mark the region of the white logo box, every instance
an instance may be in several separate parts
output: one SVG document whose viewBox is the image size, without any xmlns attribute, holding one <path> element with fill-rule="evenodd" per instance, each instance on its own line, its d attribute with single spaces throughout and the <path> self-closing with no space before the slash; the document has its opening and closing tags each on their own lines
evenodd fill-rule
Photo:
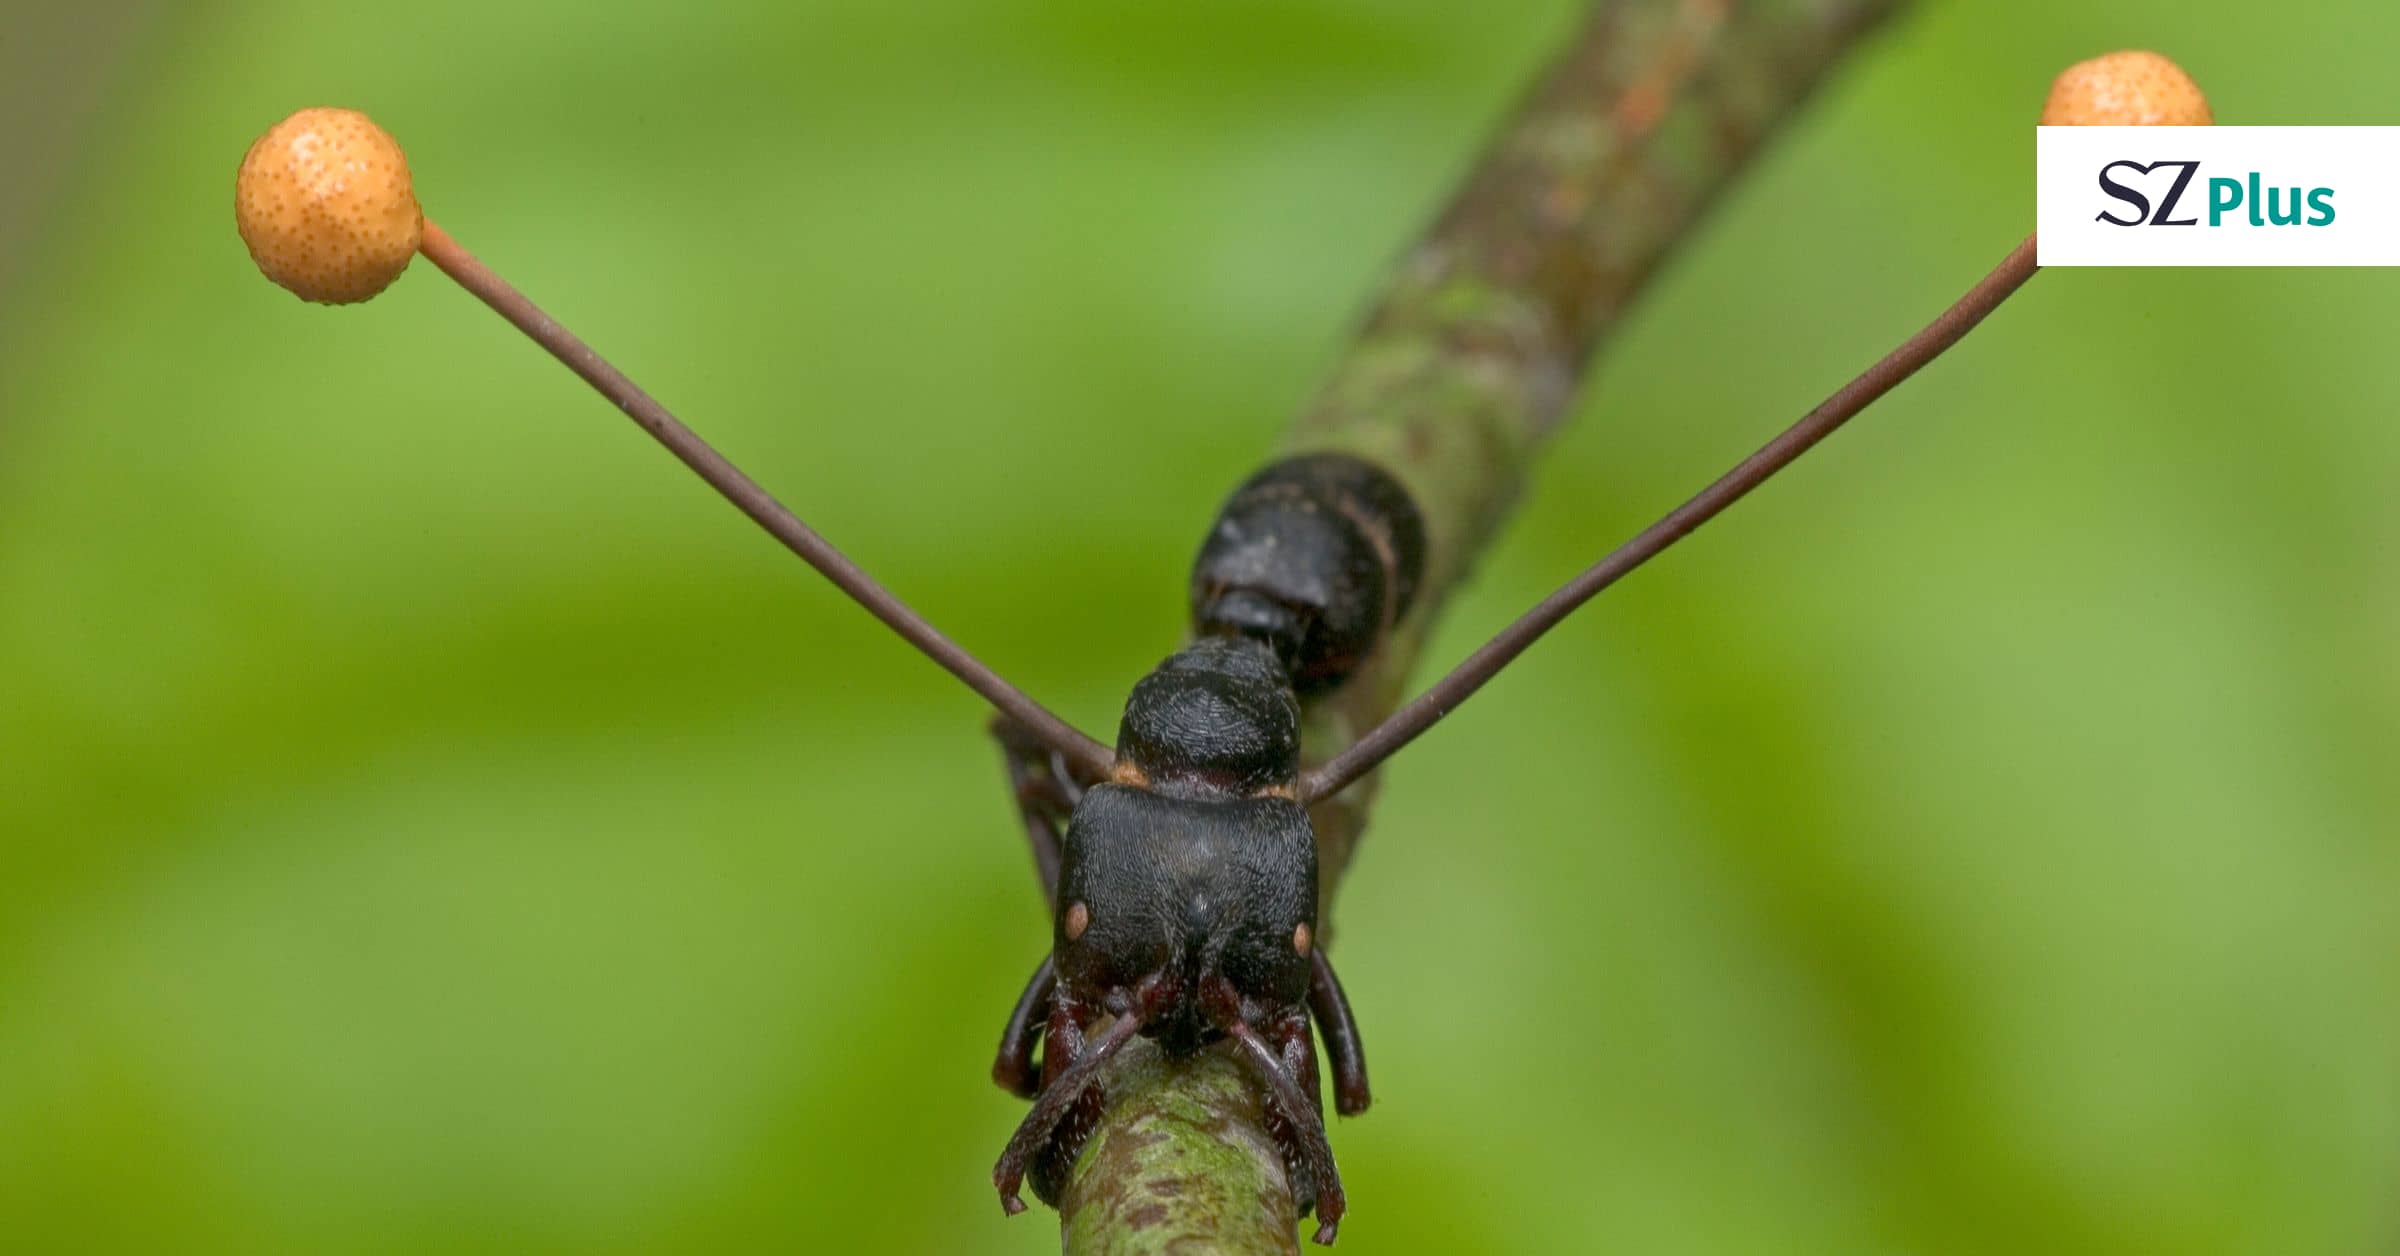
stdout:
<svg viewBox="0 0 2400 1256">
<path fill-rule="evenodd" d="M 2400 126 L 2210 127 L 2040 127 L 2037 136 L 2037 199 L 2038 261 L 2046 266 L 2400 266 Z M 2296 225 L 2259 225 L 2252 219 L 2254 174 L 2262 220 L 2277 209 L 2300 220 Z M 2164 203 L 2188 163 L 2198 163 L 2171 209 Z M 2239 206 L 2227 211 L 2222 204 L 2235 191 L 2215 182 L 2228 179 L 2239 187 Z M 2121 192 L 2113 194 L 2101 185 L 2103 170 Z M 2165 218 L 2194 225 L 2156 225 Z M 2148 202 L 2147 216 L 2134 198 Z M 2141 225 L 2117 225 L 2140 217 Z"/>
</svg>

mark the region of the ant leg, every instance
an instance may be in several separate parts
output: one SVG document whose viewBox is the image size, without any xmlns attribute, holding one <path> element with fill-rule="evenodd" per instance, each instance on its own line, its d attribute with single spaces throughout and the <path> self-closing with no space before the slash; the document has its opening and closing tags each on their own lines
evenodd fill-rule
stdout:
<svg viewBox="0 0 2400 1256">
<path fill-rule="evenodd" d="M 1003 1089 L 1023 1099 L 1032 1099 L 1039 1089 L 1033 1070 L 1034 1050 L 1043 1032 L 1042 1020 L 1050 1006 L 1057 984 L 1053 957 L 1045 955 L 1021 994 L 1004 1029 L 992 1071 L 993 1080 Z"/>
<path fill-rule="evenodd" d="M 1286 1019 L 1275 1029 L 1285 1048 L 1280 1055 L 1247 1023 L 1236 1020 L 1225 1028 L 1240 1048 L 1240 1054 L 1265 1085 L 1272 1107 L 1280 1110 L 1283 1128 L 1278 1133 L 1287 1162 L 1305 1169 L 1319 1223 L 1312 1241 L 1329 1247 L 1336 1239 L 1339 1223 L 1346 1213 L 1346 1198 L 1328 1141 L 1318 1098 L 1302 1089 L 1303 1081 L 1314 1083 L 1316 1076 L 1313 1045 L 1309 1039 L 1305 1015 Z M 1295 1200 L 1305 1212 L 1312 1201 L 1301 1197 L 1299 1174 L 1293 1174 Z"/>
<path fill-rule="evenodd" d="M 1080 1004 L 1062 994 L 1053 1010 L 1044 1068 L 1048 1083 L 1009 1141 L 992 1174 L 1005 1212 L 1012 1216 L 1026 1209 L 1018 1190 L 1038 1154 L 1044 1162 L 1056 1159 L 1058 1144 L 1072 1137 L 1078 1142 L 1091 1131 L 1060 1128 L 1062 1121 L 1083 1108 L 1087 1093 L 1096 1099 L 1099 1092 L 1091 1087 L 1100 1070 L 1141 1028 L 1143 1018 L 1134 1011 L 1120 1016 L 1096 1038 L 1086 1043 L 1075 1013 L 1081 1012 Z M 1037 1184 L 1037 1193 L 1048 1199 L 1053 1197 Z M 1052 1070 L 1063 1059 L 1072 1061 Z"/>
<path fill-rule="evenodd" d="M 1276 1050 L 1285 1073 L 1291 1076 L 1314 1110 L 1317 1123 L 1323 1125 L 1320 1073 L 1307 1013 L 1296 1008 L 1269 1021 L 1261 1036 Z M 1302 1127 L 1285 1116 L 1279 1104 L 1268 1103 L 1264 1109 L 1264 1125 L 1281 1153 L 1298 1215 L 1308 1216 L 1318 1199 L 1318 1181 L 1311 1158 L 1302 1143 Z"/>
<path fill-rule="evenodd" d="M 1337 1112 L 1344 1116 L 1354 1116 L 1368 1109 L 1371 1099 L 1361 1038 L 1342 986 L 1325 952 L 1320 948 L 1313 954 L 1313 972 L 1308 1002 L 1322 1036 L 1332 1068 Z"/>
<path fill-rule="evenodd" d="M 988 727 L 1001 748 L 1008 785 L 1025 830 L 1045 902 L 1054 907 L 1064 825 L 1083 791 L 1062 758 L 1021 725 L 1004 717 L 996 717 Z"/>
<path fill-rule="evenodd" d="M 1047 761 L 1050 776 L 1065 798 L 1069 812 L 1081 801 L 1089 783 L 1077 776 L 1063 754 L 1053 749 L 1048 752 Z"/>
<path fill-rule="evenodd" d="M 1074 1096 L 1045 1142 L 1038 1147 L 1027 1169 L 1036 1197 L 1055 1206 L 1085 1142 L 1098 1127 L 1106 1097 L 1099 1087 L 1086 1087 L 1081 1094 Z M 1085 1053 L 1086 1045 L 1084 1026 L 1095 1010 L 1060 990 L 1047 1027 L 1042 1060 L 1042 1086 L 1045 1092 L 1056 1086 L 1062 1073 Z"/>
</svg>

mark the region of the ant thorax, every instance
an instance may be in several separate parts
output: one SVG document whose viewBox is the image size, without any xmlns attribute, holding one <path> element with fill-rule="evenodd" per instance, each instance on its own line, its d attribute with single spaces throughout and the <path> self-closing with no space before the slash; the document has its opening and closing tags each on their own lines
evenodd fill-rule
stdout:
<svg viewBox="0 0 2400 1256">
<path fill-rule="evenodd" d="M 1275 791 L 1289 796 L 1299 761 L 1299 705 L 1288 675 L 1269 646 L 1244 636 L 1207 636 L 1171 656 L 1135 685 L 1121 720 L 1113 781 L 1173 796 L 1200 799 L 1238 799 Z"/>
</svg>

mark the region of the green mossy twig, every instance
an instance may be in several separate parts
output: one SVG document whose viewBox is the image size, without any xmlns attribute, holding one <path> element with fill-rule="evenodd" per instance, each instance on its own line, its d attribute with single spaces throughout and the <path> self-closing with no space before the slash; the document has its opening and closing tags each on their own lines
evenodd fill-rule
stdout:
<svg viewBox="0 0 2400 1256">
<path fill-rule="evenodd" d="M 1278 1152 L 1264 1126 L 1255 1084 L 1229 1056 L 1211 1053 L 1188 1062 L 1172 1062 L 1150 1042 L 1129 1046 L 1108 1079 L 1112 1110 L 1083 1153 L 1063 1218 L 1065 1251 L 1152 1255 L 1201 1252 L 1283 1252 L 1295 1250 L 1293 1208 Z"/>
<path fill-rule="evenodd" d="M 1408 485 L 1426 519 L 1431 546 L 1418 606 L 1364 675 L 1307 711 L 1304 739 L 1312 763 L 1336 753 L 1398 705 L 1432 619 L 1506 516 L 1538 449 L 1565 413 L 1588 360 L 1661 260 L 1695 225 L 1710 199 L 1841 55 L 1901 0 L 1626 0 L 1597 6 L 1490 145 L 1450 205 L 1393 269 L 1331 378 L 1286 435 L 1284 451 L 1343 449 L 1378 460 Z M 1162 1252 L 1296 1253 L 1298 1220 L 1252 1086 L 1222 1054 L 1175 1063 L 1143 1045 L 1107 1078 L 1107 1108 L 1060 1201 L 1065 1250 L 1083 1256 Z M 1320 844 L 1322 922 L 1366 822 L 1376 782 L 1372 775 L 1311 809 Z"/>
</svg>

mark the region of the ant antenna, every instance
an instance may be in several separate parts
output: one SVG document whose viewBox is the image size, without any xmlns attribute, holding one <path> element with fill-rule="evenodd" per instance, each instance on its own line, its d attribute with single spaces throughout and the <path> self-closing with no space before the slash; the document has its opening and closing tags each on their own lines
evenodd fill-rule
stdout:
<svg viewBox="0 0 2400 1256">
<path fill-rule="evenodd" d="M 1456 668 L 1335 757 L 1303 774 L 1297 786 L 1301 802 L 1312 802 L 1338 792 L 1431 728 L 1540 638 L 1593 597 L 1734 504 L 1959 341 L 2038 271 L 2036 239 L 2029 236 L 1958 302 L 1816 408 L 1707 487 L 1558 589 L 1474 652 Z"/>
<path fill-rule="evenodd" d="M 383 290 L 418 252 L 601 393 L 723 497 L 892 630 L 1075 765 L 1104 776 L 1114 762 L 1114 752 L 1053 714 L 953 641 L 844 555 L 604 358 L 421 214 L 398 143 L 362 114 L 340 109 L 309 109 L 285 119 L 252 146 L 237 184 L 237 221 L 262 271 L 304 299 L 329 303 L 361 302 Z"/>
</svg>

